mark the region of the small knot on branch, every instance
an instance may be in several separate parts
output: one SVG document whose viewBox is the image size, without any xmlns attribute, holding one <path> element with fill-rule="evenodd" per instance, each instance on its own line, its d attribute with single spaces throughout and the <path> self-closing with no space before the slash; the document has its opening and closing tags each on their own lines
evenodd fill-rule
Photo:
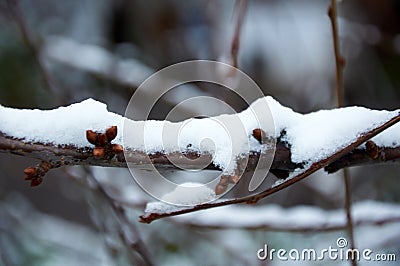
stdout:
<svg viewBox="0 0 400 266">
<path fill-rule="evenodd" d="M 380 151 L 379 147 L 376 144 L 376 143 L 370 140 L 368 141 L 367 141 L 365 145 L 366 145 L 366 152 L 369 157 L 375 160 L 376 159 L 379 157 Z"/>
</svg>

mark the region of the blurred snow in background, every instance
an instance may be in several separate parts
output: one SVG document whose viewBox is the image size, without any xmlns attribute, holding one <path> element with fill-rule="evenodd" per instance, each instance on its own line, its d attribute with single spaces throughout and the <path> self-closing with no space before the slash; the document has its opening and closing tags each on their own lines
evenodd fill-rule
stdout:
<svg viewBox="0 0 400 266">
<path fill-rule="evenodd" d="M 148 75 L 170 64 L 191 59 L 230 60 L 230 48 L 234 22 L 234 1 L 129 1 L 125 0 L 41 1 L 18 0 L 18 9 L 33 50 L 28 47 L 21 33 L 21 26 L 7 1 L 0 1 L 0 104 L 4 106 L 48 109 L 92 98 L 107 103 L 109 110 L 122 115 L 135 87 Z M 129 259 L 119 240 L 118 225 L 106 201 L 93 197 L 92 190 L 73 182 L 63 170 L 51 170 L 42 186 L 34 190 L 29 189 L 23 181 L 22 169 L 37 162 L 0 153 L 0 167 L 2 174 L 0 181 L 0 265 L 69 265 L 73 264 L 98 265 L 127 265 Z M 327 11 L 328 1 L 270 1 L 250 1 L 243 25 L 239 55 L 239 67 L 258 83 L 266 95 L 271 95 L 282 104 L 302 113 L 333 107 L 334 65 L 331 32 Z M 125 208 L 127 217 L 138 229 L 144 241 L 158 264 L 169 265 L 211 264 L 218 265 L 247 265 L 256 263 L 256 252 L 266 243 L 276 248 L 288 248 L 327 247 L 344 235 L 343 231 L 324 233 L 307 232 L 297 233 L 260 230 L 195 228 L 172 220 L 162 220 L 150 225 L 137 224 L 137 217 L 150 198 L 138 188 L 126 169 L 109 169 L 95 168 L 92 173 L 107 188 L 107 192 Z M 382 1 L 346 0 L 339 4 L 339 22 L 342 50 L 346 58 L 345 79 L 345 103 L 376 109 L 399 109 L 400 92 L 399 5 L 395 0 Z M 340 176 L 318 173 L 309 179 L 268 198 L 264 203 L 281 205 L 282 210 L 299 205 L 310 205 L 324 212 L 343 207 L 343 187 Z M 354 202 L 369 200 L 398 204 L 400 197 L 398 186 L 399 165 L 385 165 L 350 169 Z M 211 84 L 196 83 L 175 90 L 161 99 L 151 117 L 162 119 L 175 104 L 195 95 L 206 95 L 223 99 L 239 112 L 246 107 L 237 97 L 223 88 Z M 399 222 L 376 226 L 362 226 L 355 230 L 356 244 L 376 251 L 400 253 Z M 50 79 L 52 90 L 48 90 L 44 76 Z M 44 69 L 39 68 L 33 52 L 43 64 Z M 78 175 L 86 175 L 76 169 Z"/>
</svg>

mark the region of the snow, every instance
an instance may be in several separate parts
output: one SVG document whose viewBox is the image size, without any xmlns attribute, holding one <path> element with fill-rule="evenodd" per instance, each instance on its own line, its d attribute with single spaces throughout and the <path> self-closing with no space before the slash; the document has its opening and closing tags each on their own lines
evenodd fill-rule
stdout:
<svg viewBox="0 0 400 266">
<path fill-rule="evenodd" d="M 167 202 L 172 202 L 176 203 L 177 202 L 181 205 L 194 205 L 207 202 L 214 200 L 216 196 L 214 190 L 204 185 L 205 184 L 191 182 L 187 182 L 179 185 L 171 192 L 164 195 L 160 200 Z"/>
<path fill-rule="evenodd" d="M 149 154 L 159 152 L 171 153 L 178 151 L 194 150 L 200 153 L 208 153 L 212 155 L 213 159 L 213 163 L 223 169 L 226 174 L 233 174 L 236 164 L 236 158 L 248 155 L 252 151 L 262 151 L 273 148 L 266 144 L 262 145 L 252 137 L 252 130 L 266 124 L 263 128 L 268 135 L 275 136 L 273 121 L 261 121 L 259 113 L 267 113 L 268 110 L 266 98 L 262 98 L 253 103 L 249 108 L 238 115 L 221 115 L 203 119 L 190 119 L 175 123 L 167 121 L 137 121 L 125 120 L 124 129 L 124 146 L 144 151 Z M 128 136 L 136 136 L 133 138 Z"/>
<path fill-rule="evenodd" d="M 268 103 L 273 115 L 276 128 L 276 132 L 278 135 L 284 130 L 286 133 L 282 140 L 287 142 L 291 147 L 292 161 L 296 163 L 311 163 L 319 161 L 328 157 L 337 151 L 352 143 L 362 134 L 386 122 L 398 114 L 398 111 L 384 111 L 372 110 L 362 107 L 349 107 L 330 110 L 323 110 L 303 115 L 295 112 L 289 108 L 281 106 L 278 102 L 271 97 L 267 97 Z M 400 132 L 400 127 L 396 125 L 372 139 L 378 146 L 392 147 L 396 147 L 400 145 L 398 137 Z"/>
<path fill-rule="evenodd" d="M 90 145 L 86 139 L 86 130 L 90 129 L 96 131 L 104 132 L 109 127 L 115 125 L 122 129 L 123 117 L 108 111 L 106 104 L 90 99 L 65 107 L 61 107 L 51 110 L 32 110 L 16 109 L 0 106 L 0 131 L 5 134 L 28 142 L 49 143 L 57 145 L 73 145 L 77 147 L 86 147 Z M 114 143 L 121 143 L 121 133 L 120 131 Z"/>
<path fill-rule="evenodd" d="M 267 135 L 277 137 L 284 131 L 286 132 L 283 138 L 291 147 L 292 161 L 298 163 L 312 163 L 325 158 L 356 140 L 362 133 L 382 124 L 397 115 L 399 111 L 380 111 L 359 107 L 351 107 L 329 110 L 325 110 L 303 115 L 283 106 L 272 97 L 268 96 L 257 100 L 247 109 L 238 114 L 230 115 L 223 115 L 202 119 L 190 119 L 177 123 L 165 121 L 134 121 L 126 119 L 119 115 L 108 111 L 106 105 L 97 101 L 90 99 L 66 107 L 62 107 L 52 110 L 21 110 L 0 106 L 0 131 L 7 135 L 22 139 L 27 142 L 51 143 L 58 145 L 73 145 L 77 147 L 84 147 L 89 146 L 85 134 L 86 130 L 102 131 L 113 125 L 118 126 L 119 131 L 115 143 L 124 144 L 125 148 L 143 151 L 148 153 L 184 151 L 189 148 L 203 153 L 209 153 L 213 155 L 213 162 L 228 173 L 233 171 L 235 166 L 234 161 L 239 157 L 247 154 L 251 151 L 260 151 L 271 147 L 259 144 L 252 136 L 252 130 L 262 125 Z M 400 145 L 400 127 L 396 125 L 372 139 L 379 145 L 390 147 L 396 147 Z M 260 114 L 266 110 L 266 103 L 271 110 L 274 122 L 269 121 L 269 128 L 265 128 L 266 122 L 260 121 Z M 122 138 L 122 132 L 125 125 L 125 132 L 134 132 L 135 138 Z M 275 124 L 275 131 L 272 125 Z"/>
</svg>

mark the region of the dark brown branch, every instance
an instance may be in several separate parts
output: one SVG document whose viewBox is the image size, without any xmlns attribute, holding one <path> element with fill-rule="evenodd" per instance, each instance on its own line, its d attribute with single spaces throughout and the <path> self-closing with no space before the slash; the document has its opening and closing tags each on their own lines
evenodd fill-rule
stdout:
<svg viewBox="0 0 400 266">
<path fill-rule="evenodd" d="M 162 153 L 148 154 L 138 151 L 125 151 L 125 154 L 120 154 L 112 158 L 99 158 L 93 155 L 93 148 L 89 146 L 83 148 L 79 148 L 72 146 L 60 146 L 38 143 L 27 143 L 22 140 L 13 138 L 0 132 L 0 152 L 5 153 L 9 153 L 22 156 L 26 156 L 50 163 L 53 169 L 64 166 L 79 165 L 91 165 L 109 167 L 127 167 L 126 161 L 132 164 L 136 164 L 138 167 L 152 165 L 166 168 L 170 167 L 175 168 L 171 161 L 178 163 L 187 162 L 186 158 L 195 159 L 202 159 L 200 160 L 194 160 L 194 165 L 185 165 L 189 169 L 191 168 L 196 169 L 200 165 L 204 165 L 205 162 L 212 162 L 212 156 L 209 154 L 199 154 L 193 151 L 188 151 L 184 154 L 178 153 L 164 154 Z M 278 170 L 290 172 L 301 166 L 291 161 L 291 152 L 285 143 L 277 143 L 275 159 L 273 163 L 272 170 Z M 256 166 L 259 158 L 259 154 L 255 153 L 249 156 L 248 165 L 249 169 Z M 212 163 L 211 163 L 204 169 L 213 170 L 220 170 L 220 168 Z M 124 159 L 127 155 L 128 160 Z"/>
<path fill-rule="evenodd" d="M 0 152 L 29 157 L 50 163 L 52 168 L 57 168 L 65 166 L 80 165 L 90 165 L 108 167 L 127 167 L 125 158 L 122 154 L 112 158 L 96 158 L 93 154 L 93 148 L 88 145 L 88 147 L 80 148 L 72 146 L 57 146 L 48 144 L 36 143 L 27 143 L 21 140 L 7 136 L 0 132 Z M 365 149 L 358 148 L 336 160 L 325 167 L 325 170 L 329 173 L 333 173 L 341 169 L 349 167 L 383 163 L 400 162 L 400 148 L 388 148 L 376 147 L 380 150 L 378 156 L 374 158 L 370 156 L 368 151 Z M 181 163 L 184 158 L 198 159 L 201 155 L 192 151 L 187 152 L 183 158 L 181 153 L 169 154 L 165 154 L 159 153 L 148 155 L 142 152 L 136 151 L 127 151 L 127 154 L 131 154 L 129 162 L 138 166 L 148 166 L 148 164 L 152 164 L 157 167 L 166 168 L 174 168 L 171 159 L 176 162 Z M 284 143 L 278 142 L 276 148 L 276 153 L 270 171 L 280 177 L 285 177 L 295 169 L 301 167 L 301 164 L 292 162 L 290 148 Z M 248 170 L 257 165 L 259 157 L 259 153 L 249 155 Z M 211 161 L 211 155 L 203 154 L 200 161 L 196 160 L 200 165 Z M 204 169 L 211 170 L 221 170 L 217 166 L 211 163 Z M 192 167 L 195 169 L 196 165 L 188 166 L 188 168 Z"/>
<path fill-rule="evenodd" d="M 400 148 L 386 148 L 376 147 L 379 149 L 379 153 L 377 157 L 371 157 L 371 156 L 366 149 L 356 149 L 348 154 L 340 158 L 326 167 L 325 166 L 325 170 L 329 173 L 333 173 L 341 169 L 349 167 L 366 165 L 373 164 L 385 163 L 390 162 L 400 162 Z"/>
</svg>

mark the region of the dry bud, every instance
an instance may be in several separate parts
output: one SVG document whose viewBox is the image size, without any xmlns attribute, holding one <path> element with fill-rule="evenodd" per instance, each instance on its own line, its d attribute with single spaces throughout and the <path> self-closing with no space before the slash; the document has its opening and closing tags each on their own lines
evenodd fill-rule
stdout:
<svg viewBox="0 0 400 266">
<path fill-rule="evenodd" d="M 94 156 L 99 158 L 104 157 L 105 153 L 105 151 L 103 147 L 95 147 L 93 150 L 93 154 Z"/>
<path fill-rule="evenodd" d="M 112 144 L 112 152 L 116 154 L 124 152 L 123 151 L 123 146 L 118 144 Z"/>
<path fill-rule="evenodd" d="M 260 144 L 262 144 L 262 142 L 264 138 L 265 134 L 262 129 L 258 128 L 253 130 L 253 134 L 252 134 L 255 139 L 257 139 Z"/>
<path fill-rule="evenodd" d="M 25 169 L 24 168 L 24 173 L 28 176 L 33 176 L 37 175 L 37 169 L 34 167 L 29 167 Z"/>
<path fill-rule="evenodd" d="M 116 138 L 117 134 L 117 126 L 113 126 L 111 127 L 106 130 L 106 134 L 108 141 L 110 141 Z"/>
<path fill-rule="evenodd" d="M 45 173 L 49 171 L 52 167 L 51 164 L 45 161 L 42 161 L 39 166 L 43 171 Z"/>
<path fill-rule="evenodd" d="M 227 186 L 229 183 L 229 176 L 221 176 L 220 180 L 218 184 L 223 186 Z"/>
<path fill-rule="evenodd" d="M 227 185 L 219 184 L 218 184 L 215 189 L 215 194 L 218 195 L 223 194 L 225 191 L 226 193 L 226 191 L 228 187 Z"/>
<path fill-rule="evenodd" d="M 91 144 L 96 145 L 98 137 L 98 134 L 95 132 L 91 130 L 87 130 L 86 133 L 86 137 L 87 139 Z"/>
<path fill-rule="evenodd" d="M 239 182 L 240 178 L 238 175 L 233 175 L 229 177 L 229 182 L 235 184 Z"/>
<path fill-rule="evenodd" d="M 106 135 L 104 132 L 103 134 L 99 134 L 97 140 L 97 145 L 95 146 L 99 146 L 103 147 L 107 145 L 108 144 L 108 140 Z"/>
<path fill-rule="evenodd" d="M 33 187 L 37 186 L 41 184 L 43 180 L 41 177 L 36 177 L 38 178 L 33 178 L 31 181 L 30 186 Z"/>
<path fill-rule="evenodd" d="M 365 145 L 366 145 L 366 151 L 369 157 L 373 159 L 377 159 L 379 156 L 379 150 L 378 146 L 372 141 L 371 140 L 367 141 Z"/>
</svg>

